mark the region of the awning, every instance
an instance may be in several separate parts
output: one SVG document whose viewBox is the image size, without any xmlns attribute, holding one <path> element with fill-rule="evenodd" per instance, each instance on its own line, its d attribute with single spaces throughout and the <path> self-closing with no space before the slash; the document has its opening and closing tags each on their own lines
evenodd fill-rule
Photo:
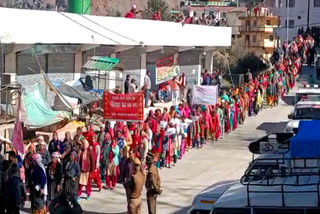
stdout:
<svg viewBox="0 0 320 214">
<path fill-rule="evenodd" d="M 100 56 L 95 56 L 93 57 L 85 63 L 82 68 L 88 70 L 106 71 L 110 71 L 119 63 L 119 59 L 115 58 L 112 58 Z"/>
<path fill-rule="evenodd" d="M 6 44 L 48 44 L 103 45 L 126 46 L 162 46 L 185 47 L 224 47 L 231 46 L 231 27 L 223 27 L 207 26 L 191 24 L 185 24 L 173 22 L 148 20 L 142 19 L 131 19 L 120 17 L 97 16 L 58 12 L 54 11 L 48 11 L 2 8 L 0 7 L 0 20 L 11 20 L 9 21 L 0 21 L 0 35 L 1 43 Z"/>
</svg>

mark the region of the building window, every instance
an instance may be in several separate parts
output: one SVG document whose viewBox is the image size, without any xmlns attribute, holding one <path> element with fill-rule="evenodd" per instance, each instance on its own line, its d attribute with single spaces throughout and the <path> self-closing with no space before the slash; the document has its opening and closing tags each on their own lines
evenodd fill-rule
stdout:
<svg viewBox="0 0 320 214">
<path fill-rule="evenodd" d="M 314 0 L 314 7 L 320 7 L 320 0 Z"/>
<path fill-rule="evenodd" d="M 273 35 L 270 35 L 269 40 L 272 42 L 274 39 Z"/>
<path fill-rule="evenodd" d="M 292 8 L 296 7 L 295 6 L 295 0 L 286 0 L 286 7 L 288 7 L 288 3 L 289 3 L 289 7 Z"/>
<path fill-rule="evenodd" d="M 267 26 L 271 26 L 271 20 L 267 20 L 266 24 Z"/>
<path fill-rule="evenodd" d="M 286 19 L 285 23 L 285 27 L 294 28 L 295 23 L 294 20 L 289 20 L 289 25 L 288 27 L 287 21 Z"/>
<path fill-rule="evenodd" d="M 257 39 L 257 37 L 258 36 L 254 35 L 252 37 L 252 42 L 255 43 L 256 43 Z"/>
<path fill-rule="evenodd" d="M 282 6 L 282 0 L 278 0 L 278 8 L 281 8 Z"/>
</svg>

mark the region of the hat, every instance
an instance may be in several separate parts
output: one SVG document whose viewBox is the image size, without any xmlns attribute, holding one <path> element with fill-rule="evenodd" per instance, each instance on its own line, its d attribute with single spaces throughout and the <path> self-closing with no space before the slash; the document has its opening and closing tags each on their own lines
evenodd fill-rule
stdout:
<svg viewBox="0 0 320 214">
<path fill-rule="evenodd" d="M 77 158 L 77 153 L 74 151 L 72 151 L 71 154 L 71 156 L 75 156 L 73 157 Z"/>
<path fill-rule="evenodd" d="M 39 144 L 43 145 L 47 145 L 46 144 L 44 140 L 44 137 L 43 136 L 39 136 L 37 139 L 39 142 Z"/>
<path fill-rule="evenodd" d="M 146 160 L 147 163 L 153 163 L 154 161 L 154 155 L 153 154 L 149 152 L 147 155 Z"/>
<path fill-rule="evenodd" d="M 140 166 L 141 164 L 140 160 L 137 158 L 134 159 L 134 163 L 136 166 Z"/>
<path fill-rule="evenodd" d="M 51 155 L 51 157 L 54 157 L 59 158 L 60 156 L 61 155 L 57 152 L 53 152 Z"/>
</svg>

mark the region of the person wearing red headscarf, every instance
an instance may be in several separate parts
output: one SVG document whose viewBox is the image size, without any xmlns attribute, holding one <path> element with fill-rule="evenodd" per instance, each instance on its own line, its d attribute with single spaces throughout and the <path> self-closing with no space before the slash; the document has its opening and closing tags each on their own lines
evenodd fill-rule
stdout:
<svg viewBox="0 0 320 214">
<path fill-rule="evenodd" d="M 138 149 L 137 147 L 141 144 L 141 140 L 139 132 L 139 129 L 140 128 L 136 127 L 133 132 L 132 139 L 132 144 L 130 146 L 130 150 L 134 151 L 134 153 L 136 153 Z"/>
<path fill-rule="evenodd" d="M 92 142 L 92 137 L 96 135 L 93 131 L 92 126 L 88 126 L 87 128 L 87 132 L 84 132 L 83 135 L 89 143 L 91 146 Z"/>
<path fill-rule="evenodd" d="M 129 157 L 129 152 L 132 142 L 132 137 L 128 129 L 127 125 L 126 124 L 123 128 L 123 136 L 126 143 L 125 144 L 127 145 L 125 145 L 123 153 L 125 157 Z"/>
<path fill-rule="evenodd" d="M 154 132 L 153 137 L 153 145 L 152 150 L 151 150 L 154 156 L 154 159 L 156 163 L 158 169 L 159 167 L 160 169 L 160 156 L 162 152 L 162 142 L 164 135 L 165 134 L 164 129 L 161 129 L 159 123 L 157 126 L 156 132 Z"/>
<path fill-rule="evenodd" d="M 94 171 L 90 172 L 90 176 L 93 181 L 97 184 L 99 191 L 100 192 L 102 188 L 102 183 L 100 177 L 100 165 L 101 153 L 101 149 L 99 143 L 98 143 L 95 135 L 93 135 L 92 138 L 90 148 L 93 154 L 94 158 Z"/>
<path fill-rule="evenodd" d="M 156 130 L 157 124 L 157 120 L 155 116 L 154 117 L 154 113 L 151 109 L 149 112 L 149 114 L 145 122 L 148 123 L 150 130 L 151 128 L 151 130 L 153 134 Z"/>
</svg>

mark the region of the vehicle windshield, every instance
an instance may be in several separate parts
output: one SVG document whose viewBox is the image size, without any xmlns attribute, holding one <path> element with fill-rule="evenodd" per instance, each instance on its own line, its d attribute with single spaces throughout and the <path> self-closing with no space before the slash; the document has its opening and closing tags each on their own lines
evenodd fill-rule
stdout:
<svg viewBox="0 0 320 214">
<path fill-rule="evenodd" d="M 296 108 L 293 117 L 293 119 L 298 120 L 303 120 L 307 119 L 320 120 L 320 106 L 315 107 L 299 108 Z"/>
<path fill-rule="evenodd" d="M 318 101 L 320 101 L 320 96 L 319 94 L 309 93 L 297 93 L 296 96 L 296 102 L 298 102 L 302 100 Z"/>
</svg>

